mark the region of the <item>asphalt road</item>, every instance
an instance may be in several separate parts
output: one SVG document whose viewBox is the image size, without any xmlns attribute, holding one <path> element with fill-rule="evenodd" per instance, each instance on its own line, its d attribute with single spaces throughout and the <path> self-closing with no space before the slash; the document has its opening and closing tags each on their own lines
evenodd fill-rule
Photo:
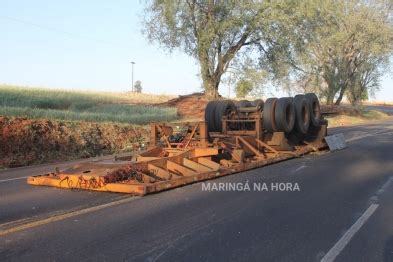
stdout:
<svg viewBox="0 0 393 262">
<path fill-rule="evenodd" d="M 381 111 L 383 112 L 390 115 L 393 115 L 393 106 L 382 106 L 372 105 L 368 105 L 364 107 L 368 108 L 366 109 L 373 110 Z"/>
<path fill-rule="evenodd" d="M 115 194 L 65 190 L 27 185 L 23 176 L 53 171 L 53 165 L 0 172 L 0 261 L 77 261 L 81 260 L 96 261 L 317 261 L 334 258 L 338 261 L 393 261 L 393 148 L 393 120 L 369 125 L 334 129 L 331 133 L 344 132 L 349 148 L 320 155 L 310 155 L 257 169 L 140 198 L 131 197 Z M 243 185 L 242 191 L 205 191 L 202 187 L 221 183 Z M 299 190 L 274 190 L 278 182 L 293 186 L 298 185 Z M 2 231 L 30 223 L 29 228 L 1 235 Z M 268 190 L 262 191 L 254 190 L 253 184 L 268 186 Z M 39 225 L 39 221 L 47 221 L 55 216 L 63 219 Z M 250 191 L 244 189 L 246 182 L 252 187 Z"/>
</svg>

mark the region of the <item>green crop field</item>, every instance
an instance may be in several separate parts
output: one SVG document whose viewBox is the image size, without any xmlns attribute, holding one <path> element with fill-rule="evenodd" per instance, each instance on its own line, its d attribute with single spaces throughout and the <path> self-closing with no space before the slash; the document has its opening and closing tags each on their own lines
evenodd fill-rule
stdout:
<svg viewBox="0 0 393 262">
<path fill-rule="evenodd" d="M 154 121 L 168 121 L 175 120 L 177 116 L 176 108 L 162 107 L 147 105 L 166 101 L 172 97 L 164 96 L 157 96 L 141 94 L 135 94 L 129 95 L 125 94 L 57 90 L 0 85 L 0 116 L 6 116 L 25 117 L 37 119 L 64 120 L 98 122 L 111 122 L 137 124 L 142 125 Z"/>
</svg>

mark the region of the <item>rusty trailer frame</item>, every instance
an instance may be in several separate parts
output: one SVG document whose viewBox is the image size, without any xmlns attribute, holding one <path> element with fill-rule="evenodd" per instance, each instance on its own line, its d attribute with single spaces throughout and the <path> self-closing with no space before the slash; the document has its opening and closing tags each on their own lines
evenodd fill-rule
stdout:
<svg viewBox="0 0 393 262">
<path fill-rule="evenodd" d="M 256 112 L 246 117 L 235 119 L 223 118 L 223 133 L 208 133 L 206 122 L 187 123 L 184 135 L 180 141 L 174 141 L 170 139 L 173 135 L 173 130 L 168 124 L 156 123 L 151 123 L 150 149 L 138 155 L 78 165 L 63 171 L 58 170 L 52 173 L 27 177 L 27 183 L 33 185 L 51 186 L 59 188 L 76 189 L 144 195 L 161 191 L 197 182 L 229 175 L 275 163 L 304 155 L 312 152 L 316 152 L 327 148 L 324 138 L 327 133 L 327 123 L 323 124 L 312 132 L 311 136 L 303 137 L 295 144 L 290 141 L 296 141 L 296 137 L 288 139 L 284 133 L 263 134 L 260 117 Z M 242 122 L 254 122 L 254 130 L 230 130 L 229 125 L 235 121 Z"/>
</svg>

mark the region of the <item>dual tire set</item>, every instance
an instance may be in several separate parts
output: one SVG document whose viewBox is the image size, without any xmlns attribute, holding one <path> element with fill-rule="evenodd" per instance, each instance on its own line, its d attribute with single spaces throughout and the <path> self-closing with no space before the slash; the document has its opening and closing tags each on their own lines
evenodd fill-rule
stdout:
<svg viewBox="0 0 393 262">
<path fill-rule="evenodd" d="M 223 100 L 209 102 L 206 107 L 205 112 L 205 120 L 207 123 L 209 132 L 222 132 L 222 117 L 228 116 L 232 113 L 237 111 L 238 108 L 255 107 L 262 113 L 263 119 L 263 127 L 266 132 L 282 132 L 289 133 L 295 130 L 302 134 L 307 134 L 309 130 L 310 126 L 318 126 L 320 121 L 320 104 L 317 96 L 313 93 L 308 93 L 304 95 L 297 95 L 294 97 L 270 98 L 265 101 L 259 99 L 252 101 L 243 100 L 239 101 Z"/>
<path fill-rule="evenodd" d="M 307 134 L 309 130 L 310 126 L 319 126 L 321 114 L 320 113 L 320 104 L 317 96 L 313 93 L 308 93 L 304 95 L 297 95 L 294 97 L 270 98 L 265 101 L 263 112 L 263 121 L 264 129 L 268 132 L 282 132 L 289 133 L 295 130 L 296 131 L 302 134 Z"/>
<path fill-rule="evenodd" d="M 205 120 L 207 123 L 209 132 L 221 132 L 222 130 L 222 117 L 227 116 L 229 116 L 232 112 L 236 112 L 237 108 L 234 102 L 230 100 L 219 100 L 217 101 L 212 101 L 207 104 L 205 111 Z"/>
<path fill-rule="evenodd" d="M 238 101 L 226 100 L 222 100 L 212 101 L 207 104 L 205 111 L 205 120 L 207 123 L 209 132 L 222 132 L 222 117 L 227 116 L 234 112 L 237 112 L 237 109 L 243 107 L 257 107 L 258 110 L 262 112 L 264 105 L 264 101 L 261 99 L 257 99 L 253 101 L 243 100 Z"/>
</svg>

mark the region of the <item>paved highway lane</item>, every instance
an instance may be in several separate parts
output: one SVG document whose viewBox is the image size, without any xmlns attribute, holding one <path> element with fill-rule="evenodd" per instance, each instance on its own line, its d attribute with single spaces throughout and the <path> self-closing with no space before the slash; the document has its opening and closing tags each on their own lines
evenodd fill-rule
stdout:
<svg viewBox="0 0 393 262">
<path fill-rule="evenodd" d="M 0 260 L 61 260 L 103 260 L 172 261 L 176 260 L 233 261 L 319 261 L 338 244 L 343 249 L 337 254 L 336 261 L 378 261 L 382 261 L 393 248 L 392 229 L 393 182 L 389 183 L 393 168 L 393 121 L 371 125 L 336 129 L 331 132 L 343 132 L 349 141 L 349 148 L 319 156 L 311 155 L 261 168 L 136 199 L 131 201 L 0 236 Z M 20 203 L 10 196 L 18 211 L 13 212 L 13 219 L 31 215 L 27 213 L 20 215 L 22 199 L 29 206 L 30 201 L 50 203 L 63 210 L 76 201 L 78 207 L 82 205 L 100 205 L 93 201 L 111 201 L 120 195 L 100 193 L 77 192 L 48 188 L 25 186 L 23 180 L 17 180 L 15 187 L 20 189 Z M 266 183 L 269 187 L 278 183 L 299 184 L 300 191 L 203 191 L 202 185 L 224 183 Z M 377 205 L 376 209 L 345 245 L 341 241 L 360 220 L 371 205 Z M 4 203 L 0 202 L 1 217 L 6 221 L 3 214 Z M 0 183 L 0 190 L 4 190 L 4 184 Z M 31 191 L 25 198 L 22 193 Z"/>
<path fill-rule="evenodd" d="M 364 261 L 368 258 L 368 261 L 393 261 L 393 200 L 393 181 L 391 178 L 390 180 L 385 188 L 380 191 L 384 192 L 377 192 L 376 197 L 379 199 L 376 202 L 379 206 L 375 213 L 353 239 L 338 257 L 337 261 L 341 262 L 350 261 Z"/>
<path fill-rule="evenodd" d="M 125 197 L 124 195 L 118 194 L 105 193 L 81 191 L 75 190 L 71 191 L 67 190 L 61 190 L 49 187 L 37 187 L 31 186 L 26 183 L 26 177 L 32 175 L 36 175 L 54 172 L 55 168 L 64 169 L 77 164 L 93 160 L 80 160 L 54 164 L 49 164 L 31 167 L 26 167 L 6 170 L 0 172 L 0 230 L 4 227 L 9 227 L 14 224 L 41 219 L 50 216 L 57 215 L 69 212 L 73 210 L 78 210 L 118 200 Z M 112 156 L 98 158 L 101 159 L 106 159 Z"/>
</svg>

